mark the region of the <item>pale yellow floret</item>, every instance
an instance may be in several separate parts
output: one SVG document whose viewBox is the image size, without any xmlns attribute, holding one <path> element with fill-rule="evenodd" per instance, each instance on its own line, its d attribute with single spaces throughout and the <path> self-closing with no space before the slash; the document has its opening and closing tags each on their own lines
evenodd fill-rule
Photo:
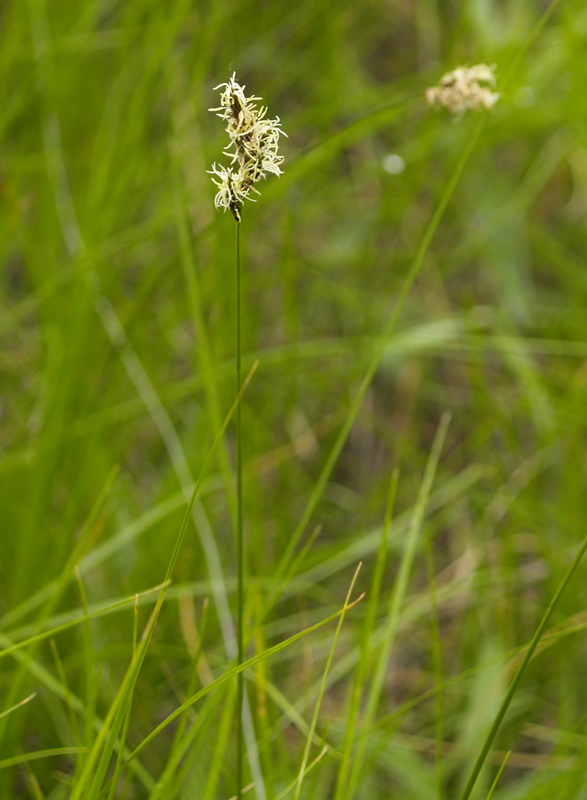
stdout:
<svg viewBox="0 0 587 800">
<path fill-rule="evenodd" d="M 215 208 L 225 211 L 229 209 L 240 222 L 240 209 L 245 199 L 252 199 L 249 193 L 256 191 L 253 185 L 270 173 L 279 176 L 282 172 L 280 167 L 284 158 L 278 154 L 279 137 L 286 134 L 281 130 L 279 117 L 273 120 L 266 118 L 266 107 L 257 108 L 256 103 L 261 98 L 244 96 L 244 87 L 237 84 L 234 73 L 228 82 L 219 85 L 215 89 L 222 89 L 219 108 L 209 109 L 227 122 L 226 130 L 229 135 L 230 143 L 224 153 L 231 158 L 231 167 L 227 168 L 214 164 L 211 173 L 221 180 L 213 180 L 219 189 L 215 199 Z"/>
</svg>

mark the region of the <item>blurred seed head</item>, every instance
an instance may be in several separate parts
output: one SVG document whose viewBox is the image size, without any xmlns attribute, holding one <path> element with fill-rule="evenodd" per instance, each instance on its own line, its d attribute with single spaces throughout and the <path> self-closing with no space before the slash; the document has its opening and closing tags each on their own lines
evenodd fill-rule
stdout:
<svg viewBox="0 0 587 800">
<path fill-rule="evenodd" d="M 438 85 L 427 89 L 425 94 L 429 105 L 434 108 L 444 107 L 460 118 L 467 110 L 477 111 L 483 109 L 489 110 L 493 108 L 500 97 L 499 93 L 492 91 L 496 85 L 494 72 L 496 67 L 479 64 L 472 67 L 459 67 L 443 76 Z"/>
</svg>

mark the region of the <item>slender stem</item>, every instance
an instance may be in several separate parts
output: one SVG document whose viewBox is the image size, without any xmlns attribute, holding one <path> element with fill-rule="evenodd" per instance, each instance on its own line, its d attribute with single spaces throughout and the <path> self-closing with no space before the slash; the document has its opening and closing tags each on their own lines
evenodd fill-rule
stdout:
<svg viewBox="0 0 587 800">
<path fill-rule="evenodd" d="M 240 666 L 244 660 L 244 627 L 243 623 L 244 609 L 244 557 L 243 524 L 242 481 L 242 447 L 241 404 L 239 403 L 236 410 L 236 475 L 237 497 L 237 643 L 238 651 L 237 662 Z M 240 297 L 241 293 L 240 278 L 240 221 L 236 221 L 236 393 L 238 397 L 241 386 L 241 304 Z M 237 800 L 241 800 L 243 780 L 243 731 L 242 724 L 244 693 L 244 678 L 243 673 L 239 671 L 237 678 Z"/>
</svg>

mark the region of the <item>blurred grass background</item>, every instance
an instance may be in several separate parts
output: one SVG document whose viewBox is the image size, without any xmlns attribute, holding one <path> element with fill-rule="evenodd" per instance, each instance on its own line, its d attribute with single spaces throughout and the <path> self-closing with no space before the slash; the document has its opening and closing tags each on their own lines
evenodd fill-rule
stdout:
<svg viewBox="0 0 587 800">
<path fill-rule="evenodd" d="M 145 590 L 161 582 L 185 508 L 184 498 L 233 399 L 234 310 L 233 219 L 215 212 L 209 169 L 226 144 L 222 123 L 206 110 L 218 102 L 213 87 L 235 74 L 283 123 L 284 175 L 261 186 L 262 197 L 243 212 L 244 363 L 261 362 L 243 402 L 250 655 L 276 643 L 341 607 L 356 564 L 365 560 L 357 588 L 369 590 L 392 471 L 399 470 L 395 510 L 373 639 L 376 660 L 406 532 L 442 413 L 451 415 L 376 716 L 381 720 L 446 679 L 461 680 L 371 732 L 357 798 L 457 798 L 512 672 L 498 657 L 529 641 L 587 526 L 587 273 L 585 267 L 587 180 L 585 65 L 587 10 L 581 0 L 563 0 L 526 54 L 486 125 L 448 207 L 364 403 L 304 536 L 323 526 L 268 618 L 260 620 L 276 568 L 324 466 L 431 216 L 478 121 L 471 114 L 458 122 L 426 108 L 422 92 L 457 64 L 496 63 L 498 86 L 548 5 L 537 0 L 382 0 L 249 3 L 244 0 L 76 0 L 13 0 L 0 6 L 0 296 L 0 625 L 4 646 L 84 614 L 75 579 L 48 600 L 114 465 L 121 468 L 94 521 L 80 570 L 90 609 Z M 106 712 L 132 654 L 132 600 L 120 611 L 79 626 L 0 661 L 1 712 L 36 690 L 35 700 L 0 720 L 0 797 L 65 798 L 83 753 L 27 761 L 23 754 L 80 744 Z M 230 660 L 230 633 L 222 597 L 234 611 L 233 434 L 230 430 L 203 487 L 198 530 L 191 527 L 136 692 L 127 736 L 132 750 L 187 693 L 205 600 L 209 599 L 198 682 L 220 675 Z M 583 798 L 587 787 L 586 566 L 581 567 L 551 622 L 562 635 L 533 660 L 474 796 L 483 799 L 507 750 L 512 751 L 494 798 Z M 249 796 L 277 798 L 296 777 L 333 632 L 328 626 L 248 672 L 247 681 L 263 782 Z M 200 731 L 163 797 L 229 798 L 234 792 L 234 695 L 225 687 L 194 708 Z M 305 781 L 302 797 L 333 798 L 367 605 L 363 602 L 345 618 L 316 731 L 332 746 Z M 171 727 L 141 753 L 142 775 L 128 771 L 115 796 L 149 797 L 175 746 Z M 140 599 L 139 620 L 144 625 L 154 600 Z M 218 550 L 213 564 L 197 533 Z"/>
</svg>

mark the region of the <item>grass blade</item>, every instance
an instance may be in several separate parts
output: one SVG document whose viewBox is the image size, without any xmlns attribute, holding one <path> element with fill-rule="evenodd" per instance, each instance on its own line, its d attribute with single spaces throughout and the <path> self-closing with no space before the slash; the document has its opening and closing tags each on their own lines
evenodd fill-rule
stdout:
<svg viewBox="0 0 587 800">
<path fill-rule="evenodd" d="M 164 601 L 166 592 L 189 524 L 200 486 L 209 464 L 222 437 L 257 367 L 256 363 L 244 381 L 241 388 L 230 409 L 221 429 L 218 433 L 207 455 L 193 490 L 167 569 L 163 586 L 160 591 L 156 605 L 144 630 L 140 643 L 89 753 L 83 769 L 71 795 L 71 800 L 79 800 L 83 797 L 89 800 L 99 793 L 101 780 L 107 768 L 118 732 L 122 724 L 127 701 L 136 681 L 153 634 L 154 628 Z M 97 773 L 92 777 L 92 771 L 100 758 Z M 90 778 L 93 778 L 89 795 L 87 794 Z"/>
<path fill-rule="evenodd" d="M 363 724 L 365 728 L 369 728 L 374 718 L 383 686 L 386 668 L 397 631 L 401 610 L 404 600 L 429 497 L 450 420 L 450 415 L 444 414 L 439 425 L 431 450 L 428 462 L 415 507 L 398 575 L 391 595 L 383 645 L 369 692 Z M 359 742 L 346 792 L 347 799 L 353 797 L 359 782 L 368 739 L 362 738 Z"/>
<path fill-rule="evenodd" d="M 134 758 L 162 731 L 187 709 L 207 694 L 248 668 L 290 646 L 312 632 L 337 619 L 362 600 L 362 595 L 353 602 L 328 617 L 264 651 L 252 657 L 240 665 L 235 665 L 187 700 L 182 704 L 151 732 L 131 754 L 125 763 L 126 765 Z"/>
<path fill-rule="evenodd" d="M 460 800 L 468 800 L 487 757 L 490 749 L 526 669 L 538 645 L 550 618 L 558 602 L 587 549 L 587 536 L 583 541 L 564 577 L 552 598 L 548 607 L 542 618 L 534 636 L 514 677 L 486 738 Z"/>
<path fill-rule="evenodd" d="M 346 611 L 349 607 L 350 599 L 362 564 L 360 563 L 355 572 L 349 588 L 333 639 L 329 654 L 321 682 L 317 700 L 315 706 L 303 756 L 294 796 L 294 800 L 299 800 L 307 763 L 320 709 L 326 688 L 326 683 L 334 655 L 335 649 L 344 619 Z"/>
</svg>

